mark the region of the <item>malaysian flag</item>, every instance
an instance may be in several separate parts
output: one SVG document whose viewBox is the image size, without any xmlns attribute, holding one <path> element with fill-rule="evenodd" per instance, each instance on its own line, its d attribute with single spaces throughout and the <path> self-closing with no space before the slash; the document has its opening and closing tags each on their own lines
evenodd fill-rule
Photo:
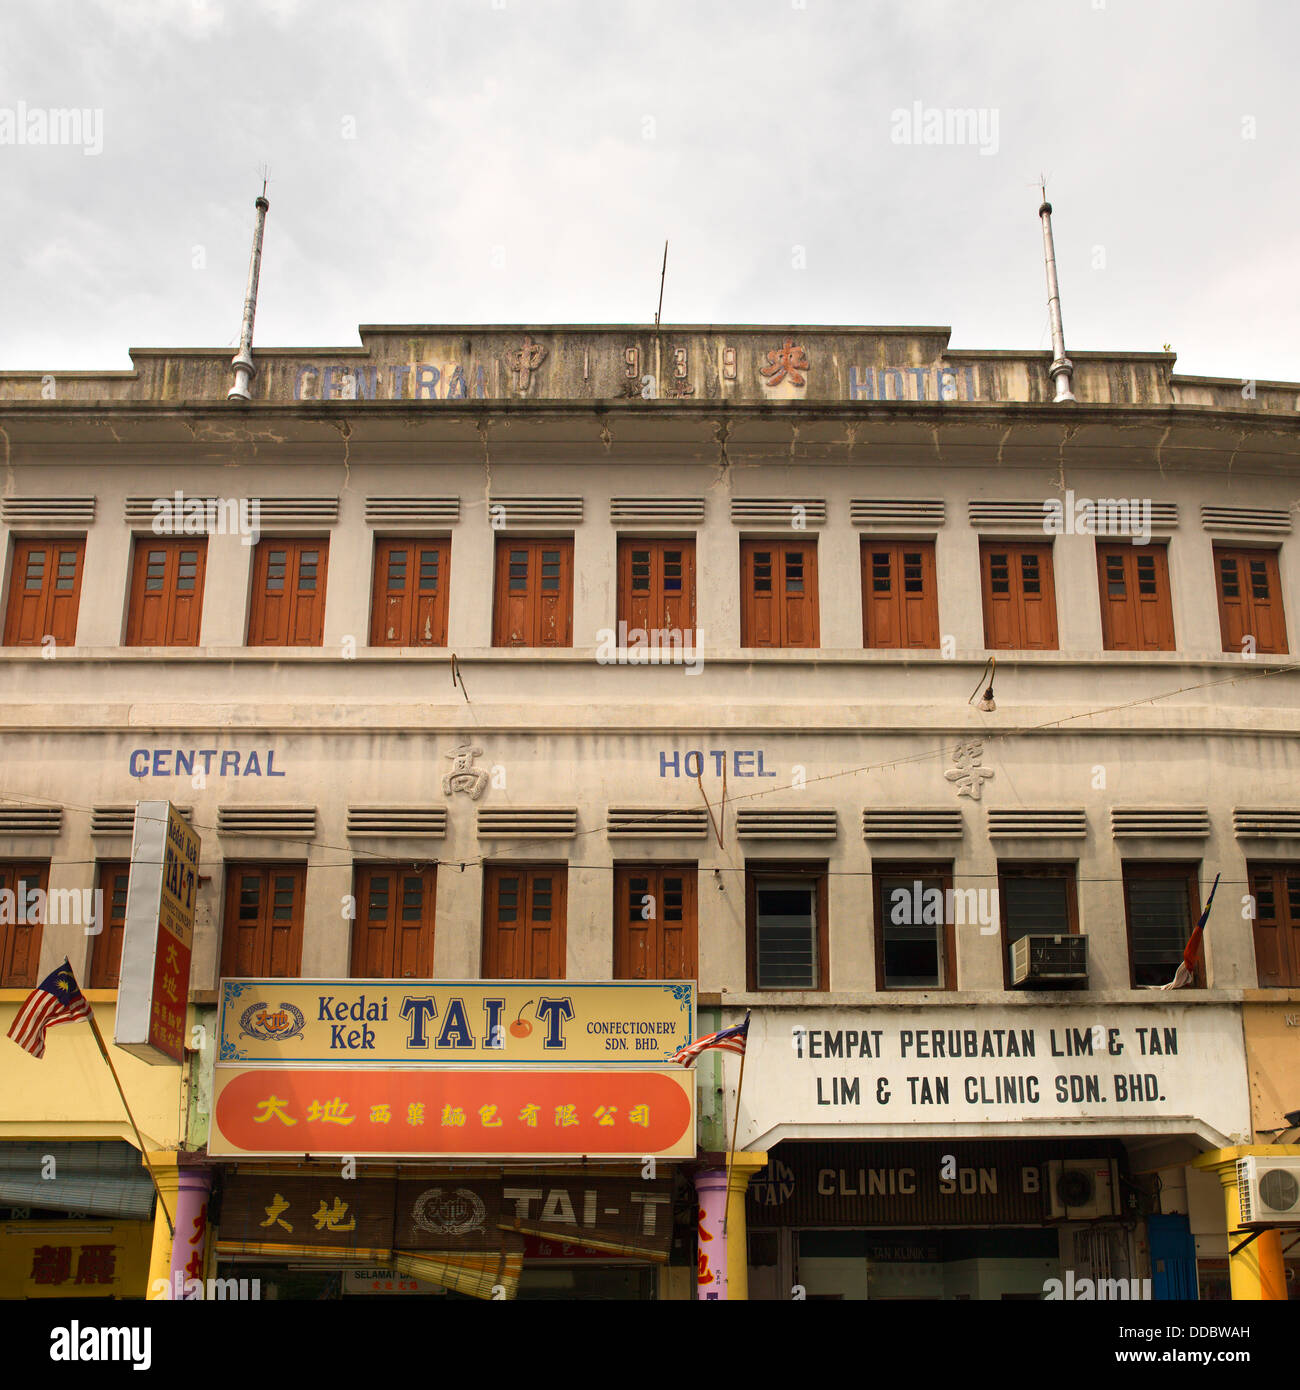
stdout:
<svg viewBox="0 0 1300 1390">
<path fill-rule="evenodd" d="M 715 1048 L 735 1053 L 744 1056 L 750 1019 L 748 1010 L 743 1023 L 700 1038 L 694 1042 L 683 1046 L 674 1053 L 672 1059 L 684 1066 L 689 1066 L 699 1054 L 708 1049 Z"/>
<path fill-rule="evenodd" d="M 66 956 L 61 965 L 34 989 L 19 1011 L 8 1033 L 9 1037 L 36 1058 L 43 1058 L 45 1051 L 45 1032 L 48 1027 L 91 1017 L 91 1009 L 75 981 L 69 962 Z"/>
<path fill-rule="evenodd" d="M 1188 987 L 1194 983 L 1196 967 L 1201 953 L 1203 935 L 1219 880 L 1221 876 L 1217 874 L 1203 911 L 1187 942 L 1182 960 L 1178 965 L 1174 978 L 1160 989 L 1165 990 Z"/>
</svg>

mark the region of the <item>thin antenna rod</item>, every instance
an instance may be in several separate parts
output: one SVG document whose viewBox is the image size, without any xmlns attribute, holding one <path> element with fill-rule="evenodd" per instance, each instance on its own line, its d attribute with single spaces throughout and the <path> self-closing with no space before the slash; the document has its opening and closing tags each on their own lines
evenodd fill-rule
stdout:
<svg viewBox="0 0 1300 1390">
<path fill-rule="evenodd" d="M 1042 223 L 1049 299 L 1048 303 L 1053 351 L 1053 360 L 1048 370 L 1055 383 L 1055 403 L 1076 401 L 1072 391 L 1072 363 L 1066 355 L 1051 220 L 1052 206 L 1046 199 L 1045 180 L 1040 185 L 1042 197 L 1039 213 Z"/>
<path fill-rule="evenodd" d="M 257 370 L 252 358 L 251 353 L 265 221 L 269 203 L 265 196 L 266 182 L 264 177 L 263 192 L 255 201 L 256 220 L 243 313 L 239 351 L 232 361 L 235 374 L 234 384 L 228 394 L 228 400 L 248 401 L 251 397 L 249 385 Z"/>
<path fill-rule="evenodd" d="M 661 281 L 658 307 L 655 316 L 655 326 L 659 327 L 661 315 L 668 249 L 668 240 L 666 239 L 665 244 L 662 269 L 661 270 Z"/>
</svg>

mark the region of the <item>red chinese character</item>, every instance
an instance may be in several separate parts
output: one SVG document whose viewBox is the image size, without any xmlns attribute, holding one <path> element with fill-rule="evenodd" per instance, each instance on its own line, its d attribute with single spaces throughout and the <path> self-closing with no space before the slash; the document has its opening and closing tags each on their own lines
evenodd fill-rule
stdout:
<svg viewBox="0 0 1300 1390">
<path fill-rule="evenodd" d="M 208 1205 L 205 1201 L 201 1206 L 198 1215 L 193 1219 L 194 1233 L 189 1239 L 189 1243 L 193 1245 L 202 1243 L 206 1229 Z"/>
<path fill-rule="evenodd" d="M 112 1283 L 115 1278 L 115 1247 L 111 1245 L 83 1245 L 80 1250 L 75 1282 L 79 1284 L 90 1283 Z"/>
<path fill-rule="evenodd" d="M 794 346 L 792 338 L 786 337 L 782 348 L 769 351 L 766 355 L 769 365 L 760 369 L 761 375 L 767 378 L 766 385 L 773 386 L 780 384 L 788 375 L 791 382 L 797 386 L 803 386 L 806 382 L 800 371 L 809 370 L 810 364 L 803 346 Z"/>
<path fill-rule="evenodd" d="M 72 1251 L 70 1246 L 39 1246 L 33 1252 L 33 1260 L 30 1278 L 37 1284 L 60 1284 L 70 1276 Z"/>
</svg>

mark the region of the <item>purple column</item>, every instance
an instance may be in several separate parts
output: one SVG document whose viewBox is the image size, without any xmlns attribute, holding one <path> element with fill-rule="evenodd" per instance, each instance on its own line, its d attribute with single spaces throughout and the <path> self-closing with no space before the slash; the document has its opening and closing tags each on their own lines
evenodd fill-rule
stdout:
<svg viewBox="0 0 1300 1390">
<path fill-rule="evenodd" d="M 203 1280 L 208 1224 L 208 1201 L 211 1183 L 211 1170 L 201 1167 L 179 1168 L 174 1216 L 175 1226 L 170 1270 L 171 1297 L 176 1299 L 192 1297 L 184 1291 L 190 1280 Z"/>
<path fill-rule="evenodd" d="M 723 1230 L 727 1196 L 727 1175 L 724 1168 L 697 1172 L 693 1177 L 698 1203 L 698 1239 L 697 1298 L 702 1301 L 727 1300 L 727 1238 Z"/>
</svg>

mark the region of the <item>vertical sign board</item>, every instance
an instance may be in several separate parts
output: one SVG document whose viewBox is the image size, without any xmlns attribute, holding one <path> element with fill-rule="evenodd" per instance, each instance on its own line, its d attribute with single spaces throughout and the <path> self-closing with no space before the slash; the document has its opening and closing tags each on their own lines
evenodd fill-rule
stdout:
<svg viewBox="0 0 1300 1390">
<path fill-rule="evenodd" d="M 136 806 L 114 1044 L 153 1065 L 183 1062 L 185 1029 L 199 861 L 200 839 L 168 801 L 138 802 Z"/>
</svg>

